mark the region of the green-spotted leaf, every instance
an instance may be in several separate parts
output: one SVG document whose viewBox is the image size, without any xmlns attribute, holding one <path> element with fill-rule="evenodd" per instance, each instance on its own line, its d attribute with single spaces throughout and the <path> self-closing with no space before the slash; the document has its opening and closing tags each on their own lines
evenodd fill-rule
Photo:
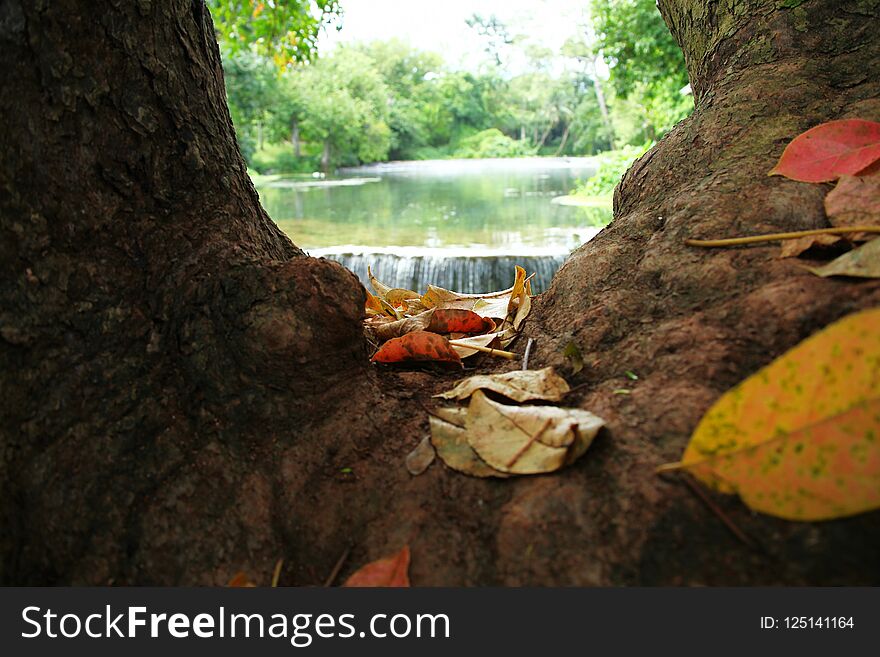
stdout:
<svg viewBox="0 0 880 657">
<path fill-rule="evenodd" d="M 824 266 L 810 269 L 814 274 L 822 277 L 837 276 L 846 276 L 864 278 L 880 278 L 880 239 L 874 239 L 842 255 Z"/>
<path fill-rule="evenodd" d="M 792 520 L 813 521 L 849 516 L 880 507 L 880 308 L 852 314 L 807 339 L 721 397 L 700 421 L 680 462 L 660 469 L 685 468 L 705 483 L 723 492 L 738 494 L 751 509 Z"/>
</svg>

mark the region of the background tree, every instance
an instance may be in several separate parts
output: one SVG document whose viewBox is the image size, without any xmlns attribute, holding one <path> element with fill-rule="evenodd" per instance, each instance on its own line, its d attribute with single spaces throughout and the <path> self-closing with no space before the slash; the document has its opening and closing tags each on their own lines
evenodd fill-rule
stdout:
<svg viewBox="0 0 880 657">
<path fill-rule="evenodd" d="M 320 30 L 338 20 L 341 14 L 338 0 L 285 0 L 281 1 L 261 0 L 208 0 L 207 4 L 212 13 L 218 37 L 232 53 L 236 53 L 242 50 L 255 50 L 264 57 L 271 58 L 277 66 L 282 67 L 311 60 L 314 55 Z"/>
</svg>

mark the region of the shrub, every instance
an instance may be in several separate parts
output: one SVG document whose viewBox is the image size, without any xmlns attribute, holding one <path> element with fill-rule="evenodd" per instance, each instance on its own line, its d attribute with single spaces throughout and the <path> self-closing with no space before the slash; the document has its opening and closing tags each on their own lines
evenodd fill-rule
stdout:
<svg viewBox="0 0 880 657">
<path fill-rule="evenodd" d="M 655 144 L 651 142 L 642 146 L 636 146 L 628 145 L 616 150 L 607 152 L 599 156 L 599 166 L 596 174 L 585 181 L 577 181 L 574 194 L 580 196 L 607 196 L 613 193 L 614 189 L 632 163 L 650 149 Z"/>
<path fill-rule="evenodd" d="M 534 155 L 534 149 L 524 142 L 512 139 L 497 129 L 493 128 L 479 132 L 460 141 L 454 156 L 461 158 L 495 158 L 514 157 Z"/>
</svg>

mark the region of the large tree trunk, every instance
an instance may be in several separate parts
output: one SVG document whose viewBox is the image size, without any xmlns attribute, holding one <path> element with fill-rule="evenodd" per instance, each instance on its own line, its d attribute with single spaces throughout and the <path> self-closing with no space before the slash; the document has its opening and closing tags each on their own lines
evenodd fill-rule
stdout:
<svg viewBox="0 0 880 657">
<path fill-rule="evenodd" d="M 714 252 L 686 249 L 682 239 L 823 226 L 822 188 L 765 176 L 786 141 L 814 123 L 844 115 L 880 119 L 876 1 L 846 6 L 814 0 L 788 10 L 769 0 L 735 5 L 667 0 L 663 12 L 685 50 L 698 110 L 631 168 L 615 195 L 615 222 L 571 257 L 526 324 L 538 347 L 532 362 L 568 368 L 560 352 L 573 339 L 584 352 L 587 367 L 569 380 L 583 386 L 573 400 L 607 418 L 610 429 L 578 464 L 556 475 L 505 481 L 474 480 L 437 464 L 418 478 L 406 474 L 402 460 L 428 429 L 420 402 L 449 383 L 450 376 L 369 370 L 359 323 L 365 294 L 354 277 L 336 264 L 303 256 L 267 218 L 245 173 L 225 107 L 219 55 L 202 2 L 122 3 L 98 12 L 85 0 L 59 0 L 38 8 L 9 0 L 0 9 L 0 117 L 6 133 L 0 179 L 2 430 L 0 479 L 3 583 L 222 583 L 240 569 L 264 583 L 277 557 L 286 558 L 282 584 L 320 584 L 349 544 L 355 545 L 344 571 L 410 542 L 416 584 L 879 583 L 879 514 L 820 524 L 789 523 L 750 514 L 734 499 L 718 499 L 733 520 L 764 547 L 754 551 L 737 541 L 687 488 L 654 476 L 653 467 L 678 456 L 700 415 L 721 392 L 797 341 L 847 312 L 880 303 L 880 283 L 819 279 L 776 257 L 773 246 Z M 631 396 L 614 395 L 628 369 L 641 375 Z"/>
</svg>

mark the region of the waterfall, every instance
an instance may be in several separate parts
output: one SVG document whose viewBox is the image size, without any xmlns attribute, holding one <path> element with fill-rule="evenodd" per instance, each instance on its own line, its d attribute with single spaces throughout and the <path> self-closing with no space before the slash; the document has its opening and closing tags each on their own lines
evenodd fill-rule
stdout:
<svg viewBox="0 0 880 657">
<path fill-rule="evenodd" d="M 567 255 L 533 255 L 527 256 L 505 255 L 432 255 L 429 250 L 408 256 L 392 253 L 347 253 L 328 249 L 320 253 L 312 253 L 338 262 L 356 274 L 363 284 L 369 289 L 367 270 L 368 265 L 378 279 L 387 285 L 423 292 L 429 284 L 465 293 L 489 292 L 509 288 L 513 281 L 515 264 L 524 267 L 528 274 L 536 273 L 531 283 L 534 294 L 546 290 L 553 276 L 566 259 Z"/>
</svg>

